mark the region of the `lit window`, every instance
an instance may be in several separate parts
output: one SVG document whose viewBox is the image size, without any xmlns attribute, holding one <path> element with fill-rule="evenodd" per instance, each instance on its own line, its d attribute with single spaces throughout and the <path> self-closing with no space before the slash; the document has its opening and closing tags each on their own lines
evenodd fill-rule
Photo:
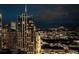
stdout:
<svg viewBox="0 0 79 59">
<path fill-rule="evenodd" d="M 21 22 L 17 23 L 20 24 L 20 23 Z"/>
<path fill-rule="evenodd" d="M 25 24 L 24 20 L 22 23 L 23 24 Z"/>
</svg>

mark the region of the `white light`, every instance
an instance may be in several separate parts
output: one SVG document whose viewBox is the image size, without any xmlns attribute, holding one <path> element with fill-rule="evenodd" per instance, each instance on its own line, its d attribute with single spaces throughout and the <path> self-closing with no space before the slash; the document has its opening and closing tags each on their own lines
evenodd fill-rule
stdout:
<svg viewBox="0 0 79 59">
<path fill-rule="evenodd" d="M 24 20 L 22 23 L 23 24 L 25 24 Z"/>
<path fill-rule="evenodd" d="M 0 14 L 0 18 L 2 18 L 2 14 Z"/>
</svg>

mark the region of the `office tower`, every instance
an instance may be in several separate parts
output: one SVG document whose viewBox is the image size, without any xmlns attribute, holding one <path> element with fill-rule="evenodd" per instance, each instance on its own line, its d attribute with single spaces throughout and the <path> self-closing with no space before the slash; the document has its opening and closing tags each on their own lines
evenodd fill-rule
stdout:
<svg viewBox="0 0 79 59">
<path fill-rule="evenodd" d="M 0 12 L 0 47 L 1 49 L 1 45 L 2 35 L 2 14 Z"/>
<path fill-rule="evenodd" d="M 16 31 L 14 27 L 15 27 L 17 26 L 12 27 L 11 28 L 12 24 L 7 24 L 9 25 L 4 25 L 3 28 L 2 32 L 3 36 L 2 41 L 2 49 L 13 49 L 17 47 L 15 47 L 16 43 Z M 13 23 L 13 25 L 14 25 L 14 24 Z"/>
<path fill-rule="evenodd" d="M 16 49 L 16 38 L 17 40 L 16 36 L 17 38 L 16 26 L 16 22 L 12 21 L 10 24 L 9 32 L 10 36 L 9 34 L 10 42 L 9 40 L 10 44 L 10 49 Z"/>
<path fill-rule="evenodd" d="M 0 36 L 1 38 L 2 26 L 2 14 L 0 14 Z"/>
<path fill-rule="evenodd" d="M 42 46 L 41 42 L 42 43 L 41 39 L 40 34 L 39 32 L 36 32 L 36 54 L 40 54 L 41 52 L 41 44 Z"/>
<path fill-rule="evenodd" d="M 10 27 L 10 29 L 16 30 L 16 22 L 12 21 L 14 22 L 11 22 Z"/>
<path fill-rule="evenodd" d="M 3 39 L 2 37 L 1 44 L 1 48 L 4 49 L 9 49 L 9 44 L 10 46 L 9 41 L 9 34 L 8 29 L 8 25 L 4 25 L 6 26 L 3 26 L 2 35 Z"/>
<path fill-rule="evenodd" d="M 15 47 L 21 51 L 23 51 L 23 53 L 31 54 L 35 53 L 35 26 L 33 20 L 34 20 L 33 16 L 29 16 L 26 11 L 26 7 L 25 10 L 25 12 L 18 16 L 17 27 L 17 47 Z"/>
</svg>

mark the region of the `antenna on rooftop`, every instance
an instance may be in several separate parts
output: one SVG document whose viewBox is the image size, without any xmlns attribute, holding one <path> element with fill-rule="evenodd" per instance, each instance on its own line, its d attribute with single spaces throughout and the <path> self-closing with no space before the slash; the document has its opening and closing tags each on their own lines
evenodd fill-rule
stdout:
<svg viewBox="0 0 79 59">
<path fill-rule="evenodd" d="M 27 5 L 25 5 L 25 12 L 27 12 Z"/>
</svg>

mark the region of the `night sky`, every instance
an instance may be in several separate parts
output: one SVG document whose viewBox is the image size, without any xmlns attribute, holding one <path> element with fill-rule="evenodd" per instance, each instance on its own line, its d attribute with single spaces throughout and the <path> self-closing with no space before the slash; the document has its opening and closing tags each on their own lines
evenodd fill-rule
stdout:
<svg viewBox="0 0 79 59">
<path fill-rule="evenodd" d="M 79 28 L 79 5 L 70 5 L 72 4 L 68 5 L 69 4 L 63 5 L 55 5 L 53 4 L 49 5 L 51 4 L 47 5 L 42 4 L 44 5 L 34 5 L 30 4 L 32 5 L 27 5 L 27 12 L 29 15 L 33 15 L 35 19 L 34 18 L 35 23 L 38 28 L 43 28 L 54 27 L 58 27 L 62 25 L 69 28 Z M 12 21 L 16 21 L 17 19 L 17 15 L 18 15 L 23 12 L 24 12 L 24 9 L 25 5 L 0 5 L 0 10 L 3 14 L 3 19 L 4 21 L 2 22 L 6 23 L 10 23 Z"/>
<path fill-rule="evenodd" d="M 17 4 L 15 5 L 9 4 L 5 5 L 7 4 L 3 4 L 1 5 L 0 3 L 0 11 L 3 15 L 3 23 L 6 24 L 10 23 L 12 21 L 16 21 L 17 20 L 17 16 L 23 12 L 24 12 L 24 9 L 25 5 L 21 5 Z"/>
</svg>

